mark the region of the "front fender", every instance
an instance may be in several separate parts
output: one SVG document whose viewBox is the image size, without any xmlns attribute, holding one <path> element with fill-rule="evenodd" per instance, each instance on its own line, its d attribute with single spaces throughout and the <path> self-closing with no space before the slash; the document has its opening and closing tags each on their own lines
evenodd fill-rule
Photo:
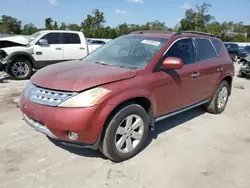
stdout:
<svg viewBox="0 0 250 188">
<path fill-rule="evenodd" d="M 12 61 L 14 59 L 18 56 L 27 56 L 32 62 L 31 61 L 32 65 L 35 61 L 31 54 L 27 52 L 14 52 L 8 56 L 8 61 Z"/>
<path fill-rule="evenodd" d="M 5 69 L 7 71 L 10 65 L 10 64 L 16 57 L 21 56 L 26 56 L 31 62 L 31 63 L 33 66 L 34 67 L 35 60 L 34 59 L 30 53 L 26 52 L 14 52 L 10 54 L 7 59 L 7 63 Z"/>
<path fill-rule="evenodd" d="M 156 104 L 153 96 L 151 92 L 145 89 L 128 89 L 120 92 L 112 93 L 103 101 L 106 105 L 110 105 L 114 106 L 114 108 L 118 107 L 121 104 L 132 99 L 138 98 L 140 97 L 145 98 L 150 101 L 152 108 L 153 112 L 157 111 L 156 110 Z"/>
</svg>

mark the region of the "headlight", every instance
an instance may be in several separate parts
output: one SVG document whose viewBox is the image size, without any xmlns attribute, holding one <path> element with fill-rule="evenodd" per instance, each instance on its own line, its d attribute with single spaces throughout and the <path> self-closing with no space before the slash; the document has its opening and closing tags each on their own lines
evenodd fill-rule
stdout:
<svg viewBox="0 0 250 188">
<path fill-rule="evenodd" d="M 33 87 L 32 83 L 30 81 L 25 87 L 23 91 L 23 95 L 27 98 L 29 98 L 29 94 Z"/>
<path fill-rule="evenodd" d="M 110 92 L 111 91 L 104 88 L 98 87 L 83 92 L 65 101 L 58 105 L 58 107 L 89 107 L 93 106 L 102 98 Z"/>
</svg>

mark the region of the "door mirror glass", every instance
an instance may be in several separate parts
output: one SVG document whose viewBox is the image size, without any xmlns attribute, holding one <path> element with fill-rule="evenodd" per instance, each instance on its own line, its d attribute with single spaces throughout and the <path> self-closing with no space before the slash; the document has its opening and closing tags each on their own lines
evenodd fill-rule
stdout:
<svg viewBox="0 0 250 188">
<path fill-rule="evenodd" d="M 46 39 L 40 39 L 39 41 L 39 45 L 48 45 L 48 40 Z"/>
<path fill-rule="evenodd" d="M 179 69 L 183 68 L 183 64 L 184 66 L 182 59 L 174 57 L 169 57 L 165 59 L 162 66 L 163 66 L 164 69 Z"/>
</svg>

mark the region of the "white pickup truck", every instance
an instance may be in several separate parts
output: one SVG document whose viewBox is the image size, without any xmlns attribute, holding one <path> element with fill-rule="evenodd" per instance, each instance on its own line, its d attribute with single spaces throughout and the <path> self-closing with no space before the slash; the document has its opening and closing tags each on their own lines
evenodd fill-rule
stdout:
<svg viewBox="0 0 250 188">
<path fill-rule="evenodd" d="M 86 40 L 84 34 L 81 32 L 74 31 L 54 30 L 43 30 L 45 31 L 40 31 L 30 36 L 19 36 L 0 38 L 0 71 L 5 71 L 14 78 L 19 80 L 31 78 L 34 70 L 40 69 L 48 65 L 65 61 L 77 59 L 81 59 L 102 45 L 103 44 L 89 44 Z"/>
</svg>

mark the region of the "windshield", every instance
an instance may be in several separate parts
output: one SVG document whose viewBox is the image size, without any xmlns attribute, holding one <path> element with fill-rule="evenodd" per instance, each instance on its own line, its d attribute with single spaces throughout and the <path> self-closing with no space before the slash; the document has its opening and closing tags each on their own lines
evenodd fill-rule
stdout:
<svg viewBox="0 0 250 188">
<path fill-rule="evenodd" d="M 30 41 L 31 42 L 32 41 L 43 33 L 44 32 L 41 31 L 37 32 L 33 34 L 30 36 L 29 35 Z"/>
<path fill-rule="evenodd" d="M 145 67 L 153 58 L 166 42 L 168 40 L 164 38 L 157 38 L 141 36 L 123 36 L 109 42 L 96 50 L 83 59 L 84 60 L 90 62 L 113 66 L 118 66 L 123 68 L 136 69 L 141 69 Z"/>
</svg>

